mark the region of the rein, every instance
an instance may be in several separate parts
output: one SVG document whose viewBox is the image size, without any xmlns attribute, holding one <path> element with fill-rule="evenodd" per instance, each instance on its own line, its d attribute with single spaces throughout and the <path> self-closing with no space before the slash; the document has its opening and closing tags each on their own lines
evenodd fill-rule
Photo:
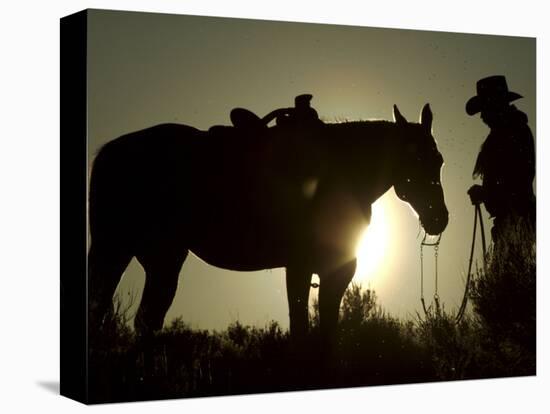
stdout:
<svg viewBox="0 0 550 414">
<path fill-rule="evenodd" d="M 469 263 L 466 284 L 465 290 L 461 305 L 457 314 L 456 318 L 456 322 L 459 323 L 463 316 L 465 311 L 468 299 L 468 294 L 470 286 L 471 281 L 473 258 L 475 246 L 477 226 L 478 218 L 479 218 L 480 227 L 482 242 L 484 271 L 487 272 L 486 253 L 486 243 L 485 234 L 481 211 L 480 204 L 475 204 L 474 220 L 474 224 L 472 242 Z"/>
<path fill-rule="evenodd" d="M 479 220 L 482 243 L 484 271 L 486 271 L 486 243 L 485 234 L 480 204 L 475 205 L 473 234 L 470 254 L 468 270 L 464 293 L 460 307 L 455 318 L 455 323 L 458 324 L 463 318 L 467 304 L 471 281 L 473 258 L 474 254 L 478 220 Z M 434 301 L 437 312 L 440 310 L 440 302 L 438 292 L 438 264 L 439 246 L 441 238 L 441 233 L 435 242 L 427 242 L 427 234 L 425 234 L 420 246 L 421 280 L 421 294 L 420 298 L 424 312 L 427 316 L 432 306 L 426 307 L 424 293 L 423 246 L 434 246 L 435 270 L 435 282 Z"/>
</svg>

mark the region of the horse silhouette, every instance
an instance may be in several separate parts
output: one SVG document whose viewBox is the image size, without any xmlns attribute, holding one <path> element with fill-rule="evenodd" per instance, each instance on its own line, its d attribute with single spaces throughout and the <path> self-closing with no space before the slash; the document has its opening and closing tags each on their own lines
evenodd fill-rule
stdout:
<svg viewBox="0 0 550 414">
<path fill-rule="evenodd" d="M 393 186 L 398 197 L 412 206 L 427 233 L 437 235 L 444 231 L 449 219 L 439 175 L 443 160 L 431 133 L 432 113 L 427 103 L 421 112 L 421 123 L 409 123 L 394 105 L 394 121 L 362 121 L 287 128 L 277 126 L 256 131 L 229 127 L 224 133 L 211 133 L 180 124 L 163 124 L 122 136 L 104 145 L 95 158 L 90 179 L 89 212 L 91 239 L 89 254 L 89 320 L 91 329 L 99 329 L 112 304 L 112 297 L 123 272 L 133 257 L 144 267 L 146 278 L 142 299 L 135 320 L 136 332 L 144 334 L 161 329 L 165 315 L 175 295 L 180 269 L 190 251 L 210 265 L 238 271 L 247 271 L 285 267 L 291 333 L 298 336 L 308 330 L 308 300 L 312 274 L 317 273 L 320 281 L 319 304 L 321 332 L 329 336 L 334 335 L 342 296 L 356 269 L 355 248 L 360 234 L 370 220 L 372 203 Z"/>
</svg>

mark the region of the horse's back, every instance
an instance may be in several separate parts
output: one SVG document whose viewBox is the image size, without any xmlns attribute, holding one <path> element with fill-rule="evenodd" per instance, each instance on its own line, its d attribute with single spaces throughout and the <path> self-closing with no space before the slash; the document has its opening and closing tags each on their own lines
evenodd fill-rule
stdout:
<svg viewBox="0 0 550 414">
<path fill-rule="evenodd" d="M 100 148 L 94 162 L 94 168 L 99 163 L 110 159 L 118 162 L 141 161 L 141 158 L 153 156 L 159 154 L 168 154 L 173 153 L 179 149 L 184 150 L 186 146 L 192 145 L 193 141 L 204 133 L 204 132 L 190 126 L 178 124 L 160 124 L 155 126 L 123 135 L 108 142 Z"/>
<path fill-rule="evenodd" d="M 304 141 L 308 138 L 272 130 L 265 134 L 256 135 L 231 128 L 228 134 L 207 133 L 185 125 L 163 124 L 122 136 L 106 144 L 99 152 L 94 162 L 90 183 L 90 226 L 92 241 L 103 240 L 129 246 L 133 252 L 158 241 L 188 248 L 212 264 L 228 268 L 250 269 L 257 268 L 263 263 L 266 267 L 283 265 L 282 257 L 286 257 L 295 244 L 302 244 L 309 224 L 308 214 L 312 202 L 303 189 L 304 179 L 318 176 L 314 153 Z"/>
</svg>

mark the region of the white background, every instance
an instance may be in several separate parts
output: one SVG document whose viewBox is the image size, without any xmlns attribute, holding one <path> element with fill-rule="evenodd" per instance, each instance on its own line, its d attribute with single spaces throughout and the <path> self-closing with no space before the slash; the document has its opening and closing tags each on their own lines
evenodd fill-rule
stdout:
<svg viewBox="0 0 550 414">
<path fill-rule="evenodd" d="M 0 14 L 0 383 L 0 412 L 76 412 L 87 408 L 58 395 L 59 367 L 59 18 L 88 7 L 311 22 L 533 36 L 537 36 L 538 82 L 537 168 L 538 222 L 538 377 L 448 383 L 364 388 L 345 390 L 107 405 L 90 408 L 104 412 L 145 412 L 152 409 L 156 412 L 273 412 L 302 410 L 328 412 L 418 412 L 427 413 L 502 412 L 506 413 L 549 412 L 548 309 L 546 271 L 548 267 L 545 211 L 548 206 L 545 184 L 549 123 L 543 114 L 549 116 L 548 73 L 549 38 L 547 13 L 544 1 L 463 1 L 459 2 L 394 0 L 387 2 L 376 2 L 340 0 L 326 3 L 279 0 L 270 4 L 237 0 L 163 1 L 92 1 L 65 0 L 57 2 L 19 1 L 6 2 Z"/>
</svg>

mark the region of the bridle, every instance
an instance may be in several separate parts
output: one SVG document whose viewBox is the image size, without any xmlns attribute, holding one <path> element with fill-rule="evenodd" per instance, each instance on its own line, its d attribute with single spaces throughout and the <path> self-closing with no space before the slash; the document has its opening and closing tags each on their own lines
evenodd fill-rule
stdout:
<svg viewBox="0 0 550 414">
<path fill-rule="evenodd" d="M 471 283 L 473 258 L 474 254 L 477 228 L 477 223 L 479 219 L 483 253 L 483 263 L 485 271 L 487 266 L 486 259 L 486 243 L 485 234 L 480 205 L 475 204 L 473 235 L 467 277 L 464 293 L 460 307 L 455 317 L 455 323 L 458 324 L 463 318 L 467 304 L 469 291 Z M 426 307 L 424 295 L 424 265 L 423 250 L 424 246 L 434 246 L 435 270 L 435 287 L 433 299 L 437 314 L 440 310 L 440 299 L 438 293 L 438 266 L 439 246 L 441 239 L 441 233 L 435 242 L 429 242 L 427 239 L 428 236 L 426 232 L 420 245 L 420 265 L 421 269 L 420 274 L 421 277 L 420 298 L 425 315 L 428 316 L 431 310 L 432 306 Z"/>
</svg>

